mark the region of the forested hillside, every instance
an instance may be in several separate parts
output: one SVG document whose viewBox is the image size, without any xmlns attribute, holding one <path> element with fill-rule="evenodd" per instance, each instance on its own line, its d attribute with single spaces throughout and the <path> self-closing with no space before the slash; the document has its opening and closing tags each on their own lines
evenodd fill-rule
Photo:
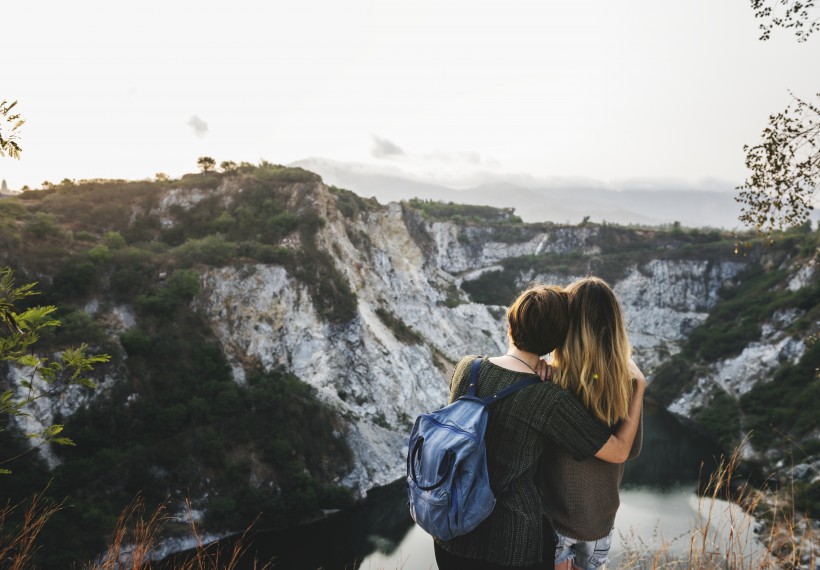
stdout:
<svg viewBox="0 0 820 570">
<path fill-rule="evenodd" d="M 180 515 L 188 497 L 206 529 L 217 533 L 240 530 L 262 511 L 261 527 L 287 526 L 349 504 L 369 489 L 401 477 L 406 436 L 415 413 L 443 404 L 452 367 L 460 355 L 504 350 L 503 307 L 531 280 L 565 283 L 592 272 L 610 281 L 623 302 L 638 362 L 650 375 L 652 396 L 730 448 L 753 430 L 747 458 L 763 470 L 784 473 L 794 463 L 817 467 L 820 439 L 813 403 L 819 394 L 817 233 L 807 225 L 777 236 L 773 247 L 755 241 L 735 252 L 736 236 L 708 229 L 629 227 L 594 224 L 525 224 L 510 210 L 419 201 L 384 205 L 326 185 L 311 172 L 265 163 L 159 181 L 83 181 L 0 199 L 0 266 L 11 266 L 18 283 L 37 282 L 40 294 L 27 303 L 57 306 L 62 325 L 40 338 L 38 350 L 53 353 L 82 340 L 113 359 L 95 370 L 96 389 L 74 387 L 57 393 L 25 419 L 4 421 L 0 444 L 5 459 L 31 445 L 22 435 L 50 422 L 63 424 L 76 447 L 43 447 L 12 462 L 2 485 L 13 502 L 49 485 L 47 494 L 68 504 L 44 532 L 42 558 L 54 566 L 99 553 L 118 514 L 138 493 L 153 505 L 167 498 Z M 798 482 L 798 505 L 820 515 L 820 486 L 809 477 Z M 0 373 L 2 386 L 19 392 L 30 371 L 8 364 Z"/>
</svg>

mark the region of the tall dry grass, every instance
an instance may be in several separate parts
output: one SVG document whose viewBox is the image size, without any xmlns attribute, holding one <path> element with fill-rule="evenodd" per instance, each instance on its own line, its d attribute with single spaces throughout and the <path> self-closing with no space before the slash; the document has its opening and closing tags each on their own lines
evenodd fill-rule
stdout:
<svg viewBox="0 0 820 570">
<path fill-rule="evenodd" d="M 809 521 L 800 517 L 787 493 L 754 488 L 736 475 L 740 460 L 740 447 L 729 459 L 721 461 L 717 469 L 710 477 L 698 501 L 699 521 L 687 536 L 688 550 L 672 549 L 669 541 L 660 540 L 660 545 L 647 546 L 640 537 L 633 534 L 625 538 L 626 547 L 616 564 L 617 570 L 814 570 L 820 563 L 817 556 L 817 535 Z M 234 570 L 247 552 L 250 527 L 232 546 L 206 544 L 195 524 L 188 504 L 188 524 L 197 544 L 190 556 L 183 558 L 176 555 L 171 563 L 154 561 L 153 557 L 168 523 L 179 520 L 170 515 L 166 503 L 148 513 L 142 498 L 138 498 L 120 514 L 106 551 L 98 560 L 78 565 L 84 570 L 166 569 L 171 570 Z M 63 507 L 47 500 L 39 493 L 24 505 L 8 506 L 0 511 L 0 567 L 17 570 L 33 568 L 33 556 L 37 548 L 37 537 L 52 515 Z M 25 508 L 23 523 L 13 528 L 6 524 L 12 511 L 17 508 Z M 271 568 L 273 563 L 253 563 L 253 567 L 261 570 Z M 727 501 L 734 503 L 733 508 L 726 509 Z"/>
<path fill-rule="evenodd" d="M 191 505 L 186 501 L 188 525 L 196 543 L 189 556 L 177 556 L 170 565 L 153 559 L 168 523 L 178 521 L 178 517 L 170 516 L 166 502 L 149 512 L 140 496 L 136 498 L 119 516 L 106 551 L 96 561 L 78 562 L 76 567 L 85 570 L 143 570 L 155 568 L 166 570 L 233 570 L 237 568 L 241 558 L 246 554 L 249 545 L 248 536 L 253 524 L 248 527 L 238 540 L 232 541 L 232 546 L 206 544 L 191 515 Z M 37 549 L 37 537 L 49 520 L 62 506 L 48 501 L 41 493 L 33 496 L 27 504 L 10 505 L 0 510 L 0 567 L 4 570 L 29 570 L 35 567 L 33 555 Z M 12 525 L 8 522 L 13 512 L 20 508 L 24 509 L 22 524 Z M 252 561 L 252 569 L 265 570 L 271 567 L 271 563 Z"/>
<path fill-rule="evenodd" d="M 45 490 L 41 493 L 33 495 L 27 504 L 7 505 L 0 510 L 0 567 L 10 570 L 23 570 L 32 567 L 32 560 L 37 547 L 37 539 L 41 531 L 51 517 L 62 508 L 61 504 L 56 504 L 44 497 Z M 11 524 L 10 520 L 14 512 L 21 508 L 25 510 L 21 524 Z"/>
<path fill-rule="evenodd" d="M 179 519 L 168 514 L 168 506 L 165 502 L 149 513 L 147 513 L 143 500 L 139 497 L 122 512 L 118 519 L 115 530 L 106 553 L 96 562 L 83 565 L 83 570 L 126 570 L 151 569 L 156 565 L 153 555 L 158 547 L 163 531 L 168 523 Z M 240 538 L 233 542 L 233 546 L 227 547 L 221 544 L 213 545 L 206 544 L 194 520 L 190 503 L 186 500 L 187 519 L 190 530 L 197 544 L 190 556 L 176 558 L 172 565 L 159 563 L 160 568 L 172 570 L 234 570 L 248 548 L 248 534 L 256 521 L 250 524 Z M 260 570 L 270 569 L 270 563 L 260 564 L 254 560 L 252 568 Z"/>
<path fill-rule="evenodd" d="M 714 473 L 710 476 L 698 501 L 699 518 L 688 538 L 688 549 L 684 554 L 674 553 L 669 542 L 661 541 L 660 547 L 647 548 L 638 536 L 631 535 L 625 538 L 626 549 L 617 566 L 618 570 L 776 570 L 814 570 L 820 562 L 817 556 L 817 533 L 813 532 L 811 521 L 803 518 L 796 512 L 788 494 L 774 492 L 766 488 L 756 489 L 736 475 L 740 463 L 741 446 L 727 459 L 722 459 Z"/>
</svg>

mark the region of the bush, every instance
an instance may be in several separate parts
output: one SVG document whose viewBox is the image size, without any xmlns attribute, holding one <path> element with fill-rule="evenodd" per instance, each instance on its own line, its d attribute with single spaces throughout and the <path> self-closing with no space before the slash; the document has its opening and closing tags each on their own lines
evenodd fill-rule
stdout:
<svg viewBox="0 0 820 570">
<path fill-rule="evenodd" d="M 656 400 L 665 407 L 669 405 L 693 383 L 695 376 L 695 370 L 690 359 L 679 353 L 666 361 L 654 372 L 652 380 L 647 389 L 649 394 Z"/>
<path fill-rule="evenodd" d="M 398 317 L 391 312 L 381 307 L 375 310 L 376 314 L 385 326 L 387 326 L 393 333 L 397 340 L 405 344 L 414 345 L 422 344 L 423 340 L 421 336 L 410 328 Z"/>
<path fill-rule="evenodd" d="M 105 245 L 111 249 L 120 249 L 126 245 L 126 241 L 120 233 L 116 231 L 108 231 L 103 237 Z"/>
<path fill-rule="evenodd" d="M 137 297 L 136 304 L 140 309 L 156 317 L 164 319 L 173 318 L 178 310 L 188 304 L 200 289 L 199 275 L 195 271 L 188 269 L 175 270 L 164 284 L 153 293 Z"/>
<path fill-rule="evenodd" d="M 717 389 L 707 405 L 696 413 L 694 418 L 698 425 L 710 433 L 726 449 L 733 449 L 741 438 L 740 409 L 737 401 L 722 390 Z"/>
<path fill-rule="evenodd" d="M 189 267 L 197 263 L 201 263 L 216 266 L 221 266 L 225 264 L 236 254 L 237 244 L 227 241 L 220 233 L 199 239 L 190 239 L 180 246 L 171 250 L 171 255 L 181 267 Z"/>
<path fill-rule="evenodd" d="M 144 356 L 149 354 L 149 350 L 151 346 L 151 338 L 143 331 L 138 328 L 132 328 L 127 330 L 120 335 L 120 341 L 123 347 L 126 351 L 129 357 L 138 356 Z"/>
<path fill-rule="evenodd" d="M 458 204 L 451 202 L 447 203 L 436 201 L 414 198 L 407 201 L 407 205 L 422 212 L 426 219 L 437 220 L 448 220 L 459 224 L 472 223 L 487 223 L 522 224 L 522 219 L 514 214 L 514 208 L 497 208 L 489 206 Z"/>
<path fill-rule="evenodd" d="M 817 371 L 820 370 L 820 343 L 814 343 L 809 346 L 797 365 L 787 364 L 778 368 L 771 382 L 759 382 L 740 398 L 740 405 L 745 417 L 745 427 L 753 431 L 756 444 L 765 447 L 776 446 L 782 439 L 784 434 L 788 434 L 795 439 L 799 439 L 817 429 L 817 415 L 812 406 L 806 405 L 807 402 L 820 401 L 820 384 Z"/>
<path fill-rule="evenodd" d="M 61 231 L 56 222 L 56 218 L 53 214 L 42 212 L 36 212 L 33 217 L 29 219 L 25 226 L 25 231 L 34 238 L 40 240 L 52 237 L 60 237 Z"/>
<path fill-rule="evenodd" d="M 53 293 L 63 299 L 72 300 L 80 299 L 85 297 L 92 293 L 96 288 L 98 280 L 98 271 L 91 259 L 87 258 L 78 257 L 68 261 L 58 273 L 54 276 Z"/>
</svg>

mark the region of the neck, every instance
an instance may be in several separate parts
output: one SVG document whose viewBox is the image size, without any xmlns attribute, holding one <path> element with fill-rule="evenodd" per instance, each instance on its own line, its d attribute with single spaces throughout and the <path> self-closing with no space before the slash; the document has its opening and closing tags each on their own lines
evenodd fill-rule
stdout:
<svg viewBox="0 0 820 570">
<path fill-rule="evenodd" d="M 510 356 L 521 361 L 534 371 L 540 359 L 540 355 L 526 351 L 524 351 L 513 346 L 511 346 L 506 353 L 506 356 Z"/>
</svg>

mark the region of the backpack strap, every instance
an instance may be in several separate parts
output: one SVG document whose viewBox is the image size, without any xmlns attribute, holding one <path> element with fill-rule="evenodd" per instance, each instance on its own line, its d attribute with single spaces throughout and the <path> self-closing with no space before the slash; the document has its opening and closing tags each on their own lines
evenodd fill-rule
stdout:
<svg viewBox="0 0 820 570">
<path fill-rule="evenodd" d="M 539 377 L 535 375 L 531 375 L 507 387 L 492 395 L 481 400 L 485 405 L 489 405 L 502 399 L 520 390 L 529 386 L 541 383 L 541 381 Z"/>
<path fill-rule="evenodd" d="M 476 397 L 476 393 L 478 381 L 478 375 L 480 366 L 483 359 L 482 357 L 477 357 L 472 363 L 470 370 L 470 373 L 468 387 L 466 394 L 470 399 L 479 399 Z"/>
<path fill-rule="evenodd" d="M 485 406 L 500 400 L 524 388 L 541 382 L 540 378 L 535 375 L 529 376 L 485 398 L 480 398 L 476 396 L 479 369 L 483 358 L 478 357 L 471 364 L 467 393 L 461 398 L 474 400 L 482 402 Z"/>
</svg>

